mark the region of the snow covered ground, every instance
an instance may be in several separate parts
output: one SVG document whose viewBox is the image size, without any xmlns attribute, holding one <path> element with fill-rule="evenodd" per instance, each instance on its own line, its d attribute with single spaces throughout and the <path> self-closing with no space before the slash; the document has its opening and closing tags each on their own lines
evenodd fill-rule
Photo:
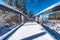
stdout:
<svg viewBox="0 0 60 40">
<path fill-rule="evenodd" d="M 16 31 L 13 35 L 8 38 L 8 40 L 26 40 L 24 39 L 29 40 L 55 40 L 53 36 L 48 33 L 43 27 L 35 22 L 26 22 L 23 26 Z"/>
<path fill-rule="evenodd" d="M 49 20 L 51 21 L 47 21 L 43 23 L 44 25 L 49 27 L 50 29 L 55 30 L 59 35 L 60 33 L 60 20 Z"/>
<path fill-rule="evenodd" d="M 57 32 L 60 34 L 60 24 L 57 24 L 56 31 Z"/>
</svg>

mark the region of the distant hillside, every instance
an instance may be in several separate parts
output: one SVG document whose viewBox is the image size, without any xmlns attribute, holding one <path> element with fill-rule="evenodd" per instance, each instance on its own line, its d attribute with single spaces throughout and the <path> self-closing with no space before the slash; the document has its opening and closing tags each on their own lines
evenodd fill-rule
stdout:
<svg viewBox="0 0 60 40">
<path fill-rule="evenodd" d="M 60 20 L 60 12 L 56 12 L 54 13 L 49 15 L 48 19 L 51 20 Z"/>
</svg>

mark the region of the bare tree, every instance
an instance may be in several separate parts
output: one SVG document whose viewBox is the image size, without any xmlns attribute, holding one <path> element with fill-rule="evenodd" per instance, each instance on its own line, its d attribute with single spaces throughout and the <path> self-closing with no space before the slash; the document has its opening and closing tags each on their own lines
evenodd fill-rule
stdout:
<svg viewBox="0 0 60 40">
<path fill-rule="evenodd" d="M 15 0 L 14 2 L 14 6 L 17 7 L 18 5 L 18 0 Z"/>
<path fill-rule="evenodd" d="M 6 3 L 12 6 L 12 0 L 5 0 L 5 4 Z"/>
<path fill-rule="evenodd" d="M 25 0 L 22 0 L 21 4 L 20 2 L 20 7 L 22 8 L 20 8 L 23 13 L 27 15 L 26 9 L 26 5 Z"/>
<path fill-rule="evenodd" d="M 27 15 L 30 19 L 31 20 L 35 19 L 34 18 L 34 13 L 31 9 L 28 13 L 28 15 Z"/>
</svg>

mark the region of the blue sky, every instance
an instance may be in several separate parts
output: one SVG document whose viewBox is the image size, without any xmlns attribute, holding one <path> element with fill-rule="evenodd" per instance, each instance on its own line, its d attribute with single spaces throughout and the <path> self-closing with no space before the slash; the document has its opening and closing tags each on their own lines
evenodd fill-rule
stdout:
<svg viewBox="0 0 60 40">
<path fill-rule="evenodd" d="M 26 7 L 28 11 L 31 10 L 35 11 L 34 12 L 34 14 L 36 14 L 41 11 L 55 3 L 59 2 L 60 0 L 26 0 Z"/>
<path fill-rule="evenodd" d="M 34 15 L 35 15 L 46 8 L 54 4 L 55 3 L 59 2 L 60 0 L 26 0 L 26 7 L 27 11 L 33 10 L 34 11 Z M 46 16 L 47 16 L 47 15 L 46 14 Z"/>
</svg>

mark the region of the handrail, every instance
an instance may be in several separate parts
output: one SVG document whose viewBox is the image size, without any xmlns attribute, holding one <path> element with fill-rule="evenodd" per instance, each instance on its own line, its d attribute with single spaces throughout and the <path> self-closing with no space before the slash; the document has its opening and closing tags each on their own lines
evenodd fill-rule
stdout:
<svg viewBox="0 0 60 40">
<path fill-rule="evenodd" d="M 24 24 L 25 23 L 21 23 L 21 24 L 11 30 L 2 36 L 1 35 L 0 40 L 5 40 L 3 39 L 7 38 L 7 36 L 9 36 L 11 34 Z"/>
<path fill-rule="evenodd" d="M 28 19 L 30 19 L 26 16 L 28 15 L 26 15 L 21 11 L 20 11 L 14 7 L 7 4 L 3 2 L 0 2 L 0 9 L 3 10 L 12 12 L 20 14 L 24 16 Z"/>
<path fill-rule="evenodd" d="M 58 6 L 60 6 L 60 2 L 59 2 L 57 3 L 56 3 L 45 9 L 35 15 L 35 17 L 46 13 L 50 11 L 48 10 L 52 11 L 54 10 L 52 9 Z"/>
<path fill-rule="evenodd" d="M 20 11 L 14 7 L 7 4 L 3 2 L 0 2 L 0 10 L 8 11 L 12 12 L 23 15 L 24 16 L 28 19 L 30 19 L 26 16 L 28 15 L 26 15 L 21 11 Z M 25 23 L 26 22 L 22 23 L 8 32 L 2 36 L 1 35 L 0 40 L 2 40 L 6 38 L 8 36 L 15 31 Z"/>
</svg>

